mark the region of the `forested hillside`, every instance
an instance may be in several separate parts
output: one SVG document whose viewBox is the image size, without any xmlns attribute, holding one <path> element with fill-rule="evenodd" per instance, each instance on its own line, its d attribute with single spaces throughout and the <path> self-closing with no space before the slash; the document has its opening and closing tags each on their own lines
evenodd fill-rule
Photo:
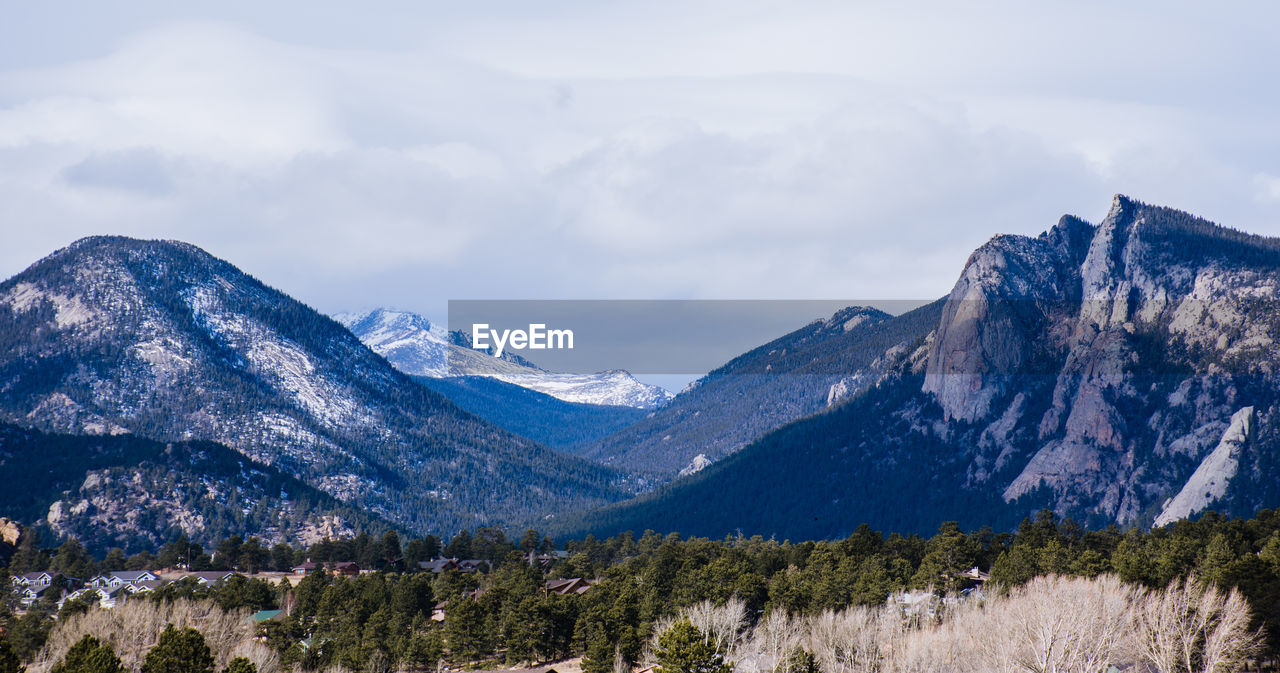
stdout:
<svg viewBox="0 0 1280 673">
<path fill-rule="evenodd" d="M 72 537 L 99 553 L 116 546 L 130 553 L 154 549 L 182 535 L 205 545 L 234 534 L 273 542 L 310 543 L 323 538 L 382 528 L 388 524 L 276 470 L 214 442 L 192 441 L 162 443 L 130 435 L 84 436 L 45 433 L 0 423 L 0 479 L 11 486 L 0 490 L 0 510 L 13 519 L 37 523 L 48 539 Z"/>
<path fill-rule="evenodd" d="M 777 427 L 819 411 L 836 402 L 860 393 L 883 375 L 898 353 L 934 328 L 943 303 L 936 302 L 898 316 L 862 307 L 849 307 L 824 320 L 816 321 L 737 357 L 703 377 L 665 406 L 651 415 L 589 447 L 584 455 L 605 464 L 661 482 L 670 480 L 701 456 L 710 462 L 721 460 Z"/>
<path fill-rule="evenodd" d="M 253 540 L 224 540 L 213 557 L 196 548 L 196 566 L 239 569 L 248 574 L 211 587 L 186 579 L 137 596 L 128 604 L 179 605 L 185 600 L 210 601 L 224 610 L 290 608 L 256 627 L 283 666 L 319 671 L 336 664 L 360 671 L 376 665 L 393 670 L 426 671 L 440 666 L 491 668 L 585 655 L 582 666 L 589 673 L 608 673 L 616 662 L 652 663 L 652 638 L 670 628 L 678 615 L 688 615 L 705 629 L 712 615 L 729 616 L 733 631 L 716 647 L 743 666 L 759 653 L 740 647 L 737 639 L 787 623 L 840 625 L 839 640 L 785 640 L 833 671 L 843 655 L 834 649 L 855 639 L 881 649 L 892 645 L 866 629 L 879 623 L 898 643 L 955 615 L 981 619 L 1029 592 L 1040 592 L 1041 608 L 1056 618 L 1047 630 L 1071 629 L 1072 620 L 1105 616 L 1116 604 L 1105 596 L 1123 597 L 1117 618 L 1129 619 L 1129 605 L 1146 600 L 1140 590 L 1189 590 L 1193 599 L 1207 588 L 1223 596 L 1237 588 L 1245 600 L 1239 634 L 1262 628 L 1263 648 L 1255 661 L 1274 659 L 1280 647 L 1280 515 L 1268 509 L 1252 519 L 1227 519 L 1213 513 L 1157 531 L 1089 530 L 1044 511 L 1021 522 L 1012 533 L 963 529 L 949 521 L 928 537 L 880 533 L 862 525 L 840 540 L 795 542 L 752 537 L 701 538 L 649 532 L 570 541 L 565 560 L 530 563 L 528 554 L 548 550 L 552 544 L 533 530 L 514 541 L 491 529 L 457 535 L 445 545 L 433 538 L 402 541 L 394 534 L 322 542 L 305 549 L 278 545 L 267 552 Z M 43 552 L 25 536 L 8 573 L 43 569 L 83 573 L 176 562 L 190 552 L 184 544 L 169 545 L 152 555 L 89 557 L 73 542 Z M 8 636 L 25 659 L 35 658 L 54 623 L 47 616 L 55 607 L 42 602 L 23 618 L 0 613 Z M 255 579 L 251 571 L 284 568 L 308 558 L 320 561 L 357 559 L 369 572 L 351 578 L 315 571 L 293 583 Z M 439 554 L 484 560 L 480 572 L 416 570 L 417 560 Z M 588 589 L 564 595 L 546 589 L 559 578 L 588 578 Z M 73 615 L 111 612 L 74 604 L 63 609 L 57 624 L 80 625 Z M 1105 650 L 1111 642 L 1093 633 L 1077 645 Z M 964 600 L 988 602 L 985 610 L 971 611 Z M 996 631 L 1013 643 L 1022 630 Z M 62 648 L 79 634 L 58 632 Z M 1054 580 L 1051 575 L 1086 578 L 1091 581 Z"/>
<path fill-rule="evenodd" d="M 439 393 L 461 408 L 499 427 L 547 446 L 572 454 L 579 452 L 585 446 L 634 423 L 649 412 L 635 407 L 572 403 L 520 386 L 489 377 L 476 376 L 439 378 L 413 377 L 421 384 Z"/>
</svg>

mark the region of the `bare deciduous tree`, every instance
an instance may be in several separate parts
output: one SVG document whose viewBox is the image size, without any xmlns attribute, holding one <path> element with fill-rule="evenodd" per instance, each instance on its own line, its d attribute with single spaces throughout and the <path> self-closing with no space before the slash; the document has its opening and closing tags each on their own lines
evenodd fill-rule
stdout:
<svg viewBox="0 0 1280 673">
<path fill-rule="evenodd" d="M 652 652 L 656 651 L 659 637 L 677 622 L 686 619 L 703 634 L 709 644 L 722 654 L 727 656 L 739 646 L 747 627 L 747 618 L 745 602 L 735 597 L 720 606 L 711 601 L 705 601 L 684 609 L 676 616 L 659 620 L 655 625 L 645 655 L 647 661 L 653 662 Z"/>
<path fill-rule="evenodd" d="M 1239 592 L 1222 593 L 1191 578 L 1158 592 L 1145 592 L 1108 575 L 1091 578 L 1042 576 L 999 597 L 942 598 L 924 594 L 898 595 L 881 608 L 856 607 L 797 617 L 778 609 L 763 617 L 753 629 L 745 630 L 745 610 L 739 601 L 720 607 L 706 602 L 682 612 L 713 642 L 740 673 L 791 673 L 792 652 L 807 650 L 824 673 L 1102 673 L 1112 666 L 1147 662 L 1162 673 L 1235 673 L 1256 650 L 1260 634 L 1248 630 L 1249 609 Z M 661 634 L 674 620 L 659 623 L 654 636 Z"/>
<path fill-rule="evenodd" d="M 1175 581 L 1162 591 L 1150 592 L 1140 597 L 1133 609 L 1134 639 L 1138 653 L 1161 673 L 1232 673 L 1241 670 L 1247 659 L 1255 654 L 1260 643 L 1260 634 L 1249 630 L 1249 609 L 1243 597 L 1234 589 L 1224 594 L 1215 587 L 1207 585 L 1194 576 L 1189 576 L 1180 582 Z"/>
<path fill-rule="evenodd" d="M 259 673 L 277 673 L 280 664 L 274 650 L 254 638 L 256 634 L 247 609 L 225 612 L 211 601 L 178 600 L 159 604 L 143 600 L 132 600 L 110 609 L 94 609 L 59 621 L 30 669 L 32 673 L 42 673 L 62 658 L 71 646 L 85 635 L 92 635 L 111 646 L 127 670 L 138 670 L 147 653 L 157 642 L 166 625 L 171 623 L 180 628 L 191 626 L 202 633 L 214 656 L 217 668 L 222 670 L 234 657 L 244 656 L 257 665 Z"/>
</svg>

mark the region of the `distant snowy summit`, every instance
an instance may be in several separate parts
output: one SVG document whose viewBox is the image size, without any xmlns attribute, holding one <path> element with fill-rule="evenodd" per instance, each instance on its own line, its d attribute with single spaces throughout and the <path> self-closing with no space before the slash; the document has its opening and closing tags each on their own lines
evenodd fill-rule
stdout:
<svg viewBox="0 0 1280 673">
<path fill-rule="evenodd" d="M 481 376 L 493 378 L 549 395 L 568 402 L 653 409 L 666 403 L 674 395 L 660 387 L 641 383 L 623 370 L 613 370 L 591 374 L 576 374 L 548 372 L 512 354 L 497 358 L 469 347 L 462 332 L 449 333 L 444 327 L 430 323 L 425 317 L 409 312 L 376 309 L 362 313 L 341 313 L 333 316 L 373 350 L 384 357 L 394 366 L 407 374 L 437 378 L 456 376 Z"/>
<path fill-rule="evenodd" d="M 407 374 L 441 378 L 449 376 L 448 355 L 450 347 L 447 330 L 440 326 L 431 324 L 425 317 L 412 313 L 378 309 L 362 313 L 340 313 L 332 316 L 373 350 L 384 357 L 394 366 Z"/>
</svg>

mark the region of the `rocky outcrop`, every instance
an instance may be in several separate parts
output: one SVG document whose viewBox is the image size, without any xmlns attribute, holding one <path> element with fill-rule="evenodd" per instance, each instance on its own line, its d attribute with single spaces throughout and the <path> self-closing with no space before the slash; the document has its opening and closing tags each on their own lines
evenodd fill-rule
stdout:
<svg viewBox="0 0 1280 673">
<path fill-rule="evenodd" d="M 980 482 L 999 472 L 994 462 L 1021 467 L 1006 484 L 998 484 L 1007 503 L 1048 490 L 1060 511 L 1090 514 L 1125 524 L 1139 520 L 1155 498 L 1164 498 L 1186 480 L 1189 465 L 1161 460 L 1171 452 L 1200 461 L 1212 449 L 1205 430 L 1223 426 L 1239 406 L 1240 380 L 1272 376 L 1277 362 L 1277 243 L 1219 227 L 1181 212 L 1148 206 L 1118 195 L 1105 219 L 1095 228 L 1068 217 L 1040 238 L 998 236 L 973 254 L 950 296 L 930 354 L 923 390 L 934 397 L 948 421 L 960 421 L 981 427 L 969 479 Z M 1164 518 L 1203 510 L 1181 506 L 1161 512 Z M 1023 413 L 1023 406 L 1042 409 L 1034 418 Z M 1015 420 L 1013 396 L 1020 395 Z"/>
<path fill-rule="evenodd" d="M 1213 509 L 1237 517 L 1280 506 L 1280 381 L 1276 341 L 1280 334 L 1280 241 L 1236 232 L 1180 212 L 1116 196 L 1106 217 L 1096 227 L 1070 216 L 1039 237 L 998 236 L 973 253 L 936 319 L 868 391 L 780 429 L 657 498 L 614 511 L 590 530 L 597 534 L 660 526 L 714 536 L 732 531 L 781 537 L 847 537 L 859 523 L 901 532 L 933 533 L 946 520 L 1007 530 L 1044 507 L 1089 526 L 1162 524 Z"/>
<path fill-rule="evenodd" d="M 948 420 L 971 422 L 987 417 L 998 397 L 1008 391 L 1011 377 L 1035 371 L 1041 327 L 1049 326 L 1062 305 L 1073 300 L 1078 293 L 1078 275 L 1074 265 L 1093 226 L 1069 215 L 1047 233 L 1035 239 L 1017 236 L 998 236 L 973 253 L 949 296 L 930 351 L 923 389 L 936 397 Z"/>
<path fill-rule="evenodd" d="M 0 517 L 0 542 L 13 546 L 16 546 L 21 533 L 21 526 L 16 522 L 4 517 Z"/>
<path fill-rule="evenodd" d="M 1203 460 L 1177 495 L 1166 502 L 1154 522 L 1154 526 L 1163 526 L 1198 513 L 1206 509 L 1225 495 L 1230 482 L 1237 474 L 1242 454 L 1246 450 L 1255 430 L 1254 407 L 1245 407 L 1233 415 L 1229 426 L 1216 447 Z"/>
</svg>

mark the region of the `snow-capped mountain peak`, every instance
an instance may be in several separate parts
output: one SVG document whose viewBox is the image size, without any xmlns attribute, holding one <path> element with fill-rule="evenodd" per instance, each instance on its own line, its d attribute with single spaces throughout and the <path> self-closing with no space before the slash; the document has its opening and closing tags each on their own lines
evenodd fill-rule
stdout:
<svg viewBox="0 0 1280 673">
<path fill-rule="evenodd" d="M 373 350 L 383 356 L 394 366 L 407 374 L 437 378 L 460 376 L 485 376 L 540 392 L 568 402 L 653 409 L 664 404 L 672 397 L 671 393 L 660 387 L 642 383 L 623 370 L 612 370 L 590 374 L 577 374 L 548 372 L 510 353 L 498 358 L 468 347 L 464 335 L 457 332 L 452 333 L 417 314 L 380 308 L 362 313 L 341 313 L 333 316 Z"/>
<path fill-rule="evenodd" d="M 433 324 L 423 316 L 413 313 L 380 308 L 362 313 L 340 313 L 332 316 L 359 337 L 365 344 L 388 360 L 394 366 L 408 374 L 434 377 L 438 378 L 448 376 L 448 352 L 450 348 L 448 332 L 443 326 Z"/>
</svg>

